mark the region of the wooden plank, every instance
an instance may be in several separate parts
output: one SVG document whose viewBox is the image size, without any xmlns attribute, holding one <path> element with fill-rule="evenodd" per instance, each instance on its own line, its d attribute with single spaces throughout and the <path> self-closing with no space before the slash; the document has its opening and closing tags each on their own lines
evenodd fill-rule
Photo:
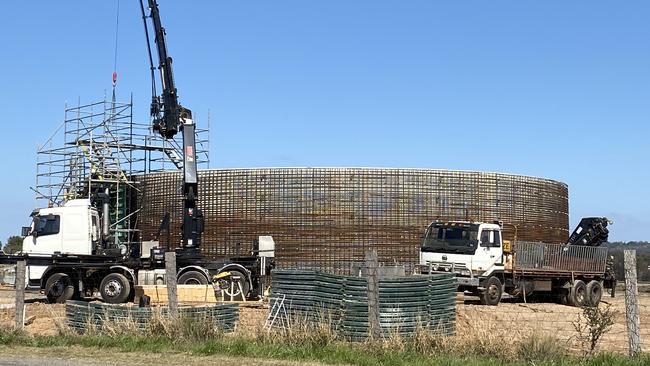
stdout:
<svg viewBox="0 0 650 366">
<path fill-rule="evenodd" d="M 178 316 L 178 308 L 177 287 L 176 252 L 166 252 L 165 255 L 166 280 L 167 290 L 167 294 L 169 310 L 169 314 L 173 317 Z"/>
<path fill-rule="evenodd" d="M 26 262 L 23 260 L 17 262 L 15 277 L 15 326 L 16 330 L 24 330 L 25 314 L 25 306 L 24 299 L 25 301 L 26 267 Z"/>
<path fill-rule="evenodd" d="M 188 303 L 206 303 L 208 304 L 217 303 L 217 299 L 215 295 L 213 286 L 209 285 L 177 285 L 177 300 L 179 304 Z M 168 289 L 166 285 L 151 285 L 141 286 L 139 285 L 135 287 L 135 302 L 138 303 L 140 298 L 144 295 L 149 296 L 151 305 L 166 305 L 169 303 L 168 294 Z"/>
<path fill-rule="evenodd" d="M 629 354 L 633 356 L 641 352 L 640 325 L 640 313 L 638 295 L 636 260 L 636 250 L 624 250 L 624 257 L 625 283 L 625 298 L 626 320 L 629 344 Z"/>
<path fill-rule="evenodd" d="M 376 250 L 368 250 L 365 255 L 365 263 L 367 279 L 368 318 L 369 324 L 369 336 L 373 339 L 378 339 L 381 337 L 381 333 L 379 311 L 379 306 L 378 261 L 378 255 Z"/>
</svg>

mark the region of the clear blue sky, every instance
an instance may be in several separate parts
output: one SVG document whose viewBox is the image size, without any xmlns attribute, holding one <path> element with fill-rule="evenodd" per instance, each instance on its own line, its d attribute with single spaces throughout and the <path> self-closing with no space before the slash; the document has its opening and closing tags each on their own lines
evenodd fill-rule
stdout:
<svg viewBox="0 0 650 366">
<path fill-rule="evenodd" d="M 182 102 L 205 122 L 208 110 L 212 111 L 211 152 L 214 167 L 306 166 L 362 166 L 438 168 L 493 171 L 540 176 L 559 180 L 569 184 L 571 227 L 584 215 L 607 216 L 614 220 L 611 240 L 650 240 L 650 143 L 650 4 L 646 1 L 508 1 L 300 1 L 159 1 Z M 3 85 L 0 93 L 3 116 L 2 159 L 4 166 L 0 239 L 18 234 L 35 202 L 28 187 L 34 183 L 36 145 L 43 142 L 62 121 L 64 102 L 99 100 L 109 88 L 113 62 L 116 1 L 78 1 L 16 2 L 5 3 L 0 30 L 3 39 L 0 61 Z M 148 121 L 149 75 L 138 0 L 121 0 L 118 61 L 119 95 L 127 100 L 133 92 L 137 120 Z"/>
</svg>

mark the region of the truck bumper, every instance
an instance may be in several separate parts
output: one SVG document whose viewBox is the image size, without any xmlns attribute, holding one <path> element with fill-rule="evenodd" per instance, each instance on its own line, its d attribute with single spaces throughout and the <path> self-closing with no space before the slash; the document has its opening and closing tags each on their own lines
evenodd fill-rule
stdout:
<svg viewBox="0 0 650 366">
<path fill-rule="evenodd" d="M 476 277 L 472 278 L 468 277 L 456 277 L 456 281 L 458 286 L 477 287 L 479 286 L 479 279 Z"/>
<path fill-rule="evenodd" d="M 479 277 L 470 277 L 462 276 L 456 273 L 456 283 L 458 287 L 479 287 Z M 429 267 L 424 265 L 419 265 L 420 273 L 424 275 L 429 274 Z M 451 272 L 445 271 L 432 271 L 431 274 L 440 273 L 448 274 Z"/>
</svg>

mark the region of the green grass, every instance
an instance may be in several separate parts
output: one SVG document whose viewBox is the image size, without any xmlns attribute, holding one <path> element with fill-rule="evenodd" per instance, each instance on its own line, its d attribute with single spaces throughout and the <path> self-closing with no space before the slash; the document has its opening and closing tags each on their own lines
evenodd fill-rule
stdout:
<svg viewBox="0 0 650 366">
<path fill-rule="evenodd" d="M 263 337 L 254 338 L 236 335 L 217 337 L 207 340 L 191 340 L 175 339 L 163 336 L 139 335 L 124 335 L 110 336 L 97 334 L 83 335 L 36 336 L 32 337 L 17 333 L 0 331 L 0 345 L 10 346 L 14 345 L 40 348 L 55 347 L 78 346 L 99 349 L 110 349 L 122 352 L 157 353 L 164 352 L 185 353 L 197 356 L 219 355 L 224 356 L 303 361 L 313 361 L 331 364 L 378 365 L 423 365 L 466 365 L 485 366 L 508 365 L 607 366 L 611 365 L 632 366 L 650 365 L 650 354 L 634 358 L 610 354 L 603 354 L 584 359 L 573 356 L 552 356 L 544 360 L 527 358 L 523 353 L 516 359 L 505 360 L 478 354 L 456 354 L 444 351 L 433 354 L 423 354 L 407 344 L 399 349 L 384 344 L 348 343 L 339 341 L 327 342 L 291 342 L 285 343 L 280 339 L 273 340 Z"/>
</svg>

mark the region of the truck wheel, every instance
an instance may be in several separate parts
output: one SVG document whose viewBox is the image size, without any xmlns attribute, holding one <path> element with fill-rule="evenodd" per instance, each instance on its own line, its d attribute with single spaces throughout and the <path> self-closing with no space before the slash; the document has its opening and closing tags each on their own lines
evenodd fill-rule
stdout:
<svg viewBox="0 0 650 366">
<path fill-rule="evenodd" d="M 102 279 L 100 286 L 100 292 L 103 300 L 108 303 L 113 303 L 113 304 L 126 302 L 131 292 L 131 286 L 127 278 L 123 275 L 119 273 L 110 273 Z"/>
<path fill-rule="evenodd" d="M 496 277 L 492 276 L 493 277 L 488 278 L 484 291 L 480 293 L 480 298 L 481 304 L 488 305 L 496 306 L 500 301 L 502 294 L 502 285 L 500 280 Z"/>
<path fill-rule="evenodd" d="M 182 275 L 178 277 L 178 284 L 195 285 L 207 285 L 208 281 L 205 275 L 198 271 L 186 271 Z"/>
<path fill-rule="evenodd" d="M 570 305 L 580 307 L 588 305 L 588 297 L 586 285 L 582 280 L 576 280 L 573 285 L 568 296 L 567 301 Z"/>
<path fill-rule="evenodd" d="M 567 300 L 569 292 L 569 291 L 563 288 L 559 288 L 555 289 L 554 287 L 553 292 L 554 295 L 555 293 L 555 298 L 557 303 L 559 304 L 566 305 L 568 304 Z"/>
<path fill-rule="evenodd" d="M 237 270 L 226 270 L 226 272 L 230 272 L 230 276 L 224 278 L 219 281 L 219 286 L 224 293 L 224 300 L 228 301 L 232 300 L 237 301 L 245 301 L 250 289 L 250 285 L 248 281 L 246 276 L 241 272 Z"/>
<path fill-rule="evenodd" d="M 59 273 L 55 273 L 47 279 L 45 289 L 45 293 L 49 303 L 64 303 L 68 300 L 72 299 L 74 296 L 75 289 L 70 278 L 67 274 Z"/>
<path fill-rule="evenodd" d="M 603 288 L 602 284 L 598 281 L 593 280 L 588 283 L 586 288 L 586 292 L 588 296 L 588 306 L 597 307 L 602 298 L 603 292 Z"/>
</svg>

